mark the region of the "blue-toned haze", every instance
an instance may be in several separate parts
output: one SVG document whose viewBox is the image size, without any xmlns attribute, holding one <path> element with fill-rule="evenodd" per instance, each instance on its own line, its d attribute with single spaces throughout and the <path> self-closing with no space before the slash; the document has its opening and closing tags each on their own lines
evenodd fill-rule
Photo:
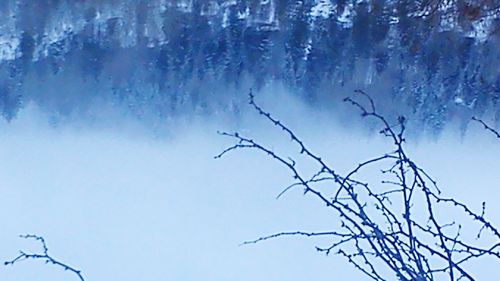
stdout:
<svg viewBox="0 0 500 281">
<path fill-rule="evenodd" d="M 179 280 L 230 281 L 369 280 L 342 257 L 317 253 L 314 246 L 326 247 L 332 242 L 327 238 L 288 237 L 240 247 L 242 242 L 282 231 L 323 231 L 339 229 L 339 216 L 297 187 L 276 201 L 276 196 L 294 180 L 288 170 L 258 151 L 234 151 L 217 160 L 213 157 L 234 143 L 216 131 L 238 132 L 261 141 L 273 150 L 288 156 L 298 151 L 288 136 L 258 115 L 247 102 L 251 87 L 258 103 L 282 121 L 339 172 L 346 173 L 364 160 L 390 152 L 392 143 L 378 134 L 378 124 L 360 117 L 359 112 L 341 101 L 359 88 L 368 93 L 391 123 L 400 115 L 407 116 L 407 148 L 413 159 L 435 177 L 445 197 L 456 198 L 480 213 L 482 201 L 486 201 L 486 216 L 493 224 L 500 225 L 500 146 L 495 136 L 470 119 L 476 115 L 494 128 L 500 128 L 500 8 L 494 1 L 324 0 L 291 1 L 287 0 L 87 0 L 3 0 L 0 11 L 0 262 L 14 258 L 19 250 L 40 251 L 40 244 L 17 237 L 26 233 L 44 235 L 53 256 L 81 270 L 86 281 Z M 33 260 L 0 268 L 1 281 L 36 280 L 78 280 L 70 272 Z M 472 261 L 465 266 L 479 280 L 494 280 L 500 273 L 498 259 L 487 257 Z M 440 219 L 466 219 L 461 213 L 445 208 L 439 210 Z M 464 237 L 476 235 L 481 226 L 471 222 L 461 227 Z M 364 180 L 379 183 L 378 169 L 361 174 Z M 496 239 L 485 235 L 481 243 L 494 244 Z M 315 167 L 304 165 L 299 168 L 308 173 Z"/>
<path fill-rule="evenodd" d="M 34 121 L 29 112 L 11 124 L 3 124 L 0 139 L 1 216 L 0 259 L 5 260 L 14 256 L 19 249 L 39 250 L 38 245 L 18 238 L 20 233 L 36 233 L 46 236 L 53 255 L 82 270 L 87 280 L 330 280 L 366 280 L 341 257 L 328 256 L 315 252 L 314 245 L 327 246 L 329 239 L 284 238 L 255 245 L 238 246 L 241 242 L 271 233 L 290 230 L 321 231 L 338 227 L 338 217 L 311 197 L 302 195 L 302 189 L 294 189 L 278 201 L 274 198 L 291 180 L 290 173 L 263 155 L 240 152 L 218 160 L 212 158 L 230 143 L 217 135 L 215 130 L 230 126 L 223 122 L 196 122 L 178 129 L 175 138 L 155 140 L 135 129 L 54 129 Z M 478 127 L 461 141 L 455 132 L 442 136 L 438 142 L 422 140 L 409 146 L 417 161 L 435 176 L 445 194 L 469 203 L 474 209 L 479 210 L 482 201 L 486 200 L 488 218 L 498 222 L 500 211 L 495 201 L 498 196 L 498 145 L 496 140 Z M 324 152 L 325 159 L 341 171 L 346 171 L 361 161 L 386 151 L 388 146 L 384 139 L 369 137 L 362 132 L 349 131 L 343 126 L 310 112 L 309 117 L 293 121 L 295 113 L 305 117 L 307 112 L 294 106 L 294 112 L 279 114 L 309 142 L 314 150 Z M 18 265 L 0 269 L 0 280 L 28 280 L 42 278 L 53 280 L 72 280 L 70 274 L 35 261 L 28 261 Z M 266 122 L 248 121 L 245 132 L 265 140 L 279 150 L 287 149 L 288 138 L 280 137 Z M 470 265 L 479 280 L 489 280 L 499 274 L 497 261 L 486 258 Z M 464 227 L 465 233 L 478 232 L 477 224 Z M 275 101 L 268 106 L 279 111 Z"/>
</svg>

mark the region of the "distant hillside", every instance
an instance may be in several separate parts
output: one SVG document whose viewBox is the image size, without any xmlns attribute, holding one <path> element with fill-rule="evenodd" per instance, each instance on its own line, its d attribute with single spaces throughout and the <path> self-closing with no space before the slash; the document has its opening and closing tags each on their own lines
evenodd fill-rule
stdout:
<svg viewBox="0 0 500 281">
<path fill-rule="evenodd" d="M 194 111 L 234 110 L 229 104 L 246 98 L 246 88 L 252 87 L 257 90 L 271 83 L 280 83 L 309 102 L 330 102 L 335 95 L 346 95 L 356 88 L 363 88 L 382 101 L 390 100 L 394 112 L 403 111 L 429 128 L 440 130 L 448 120 L 456 117 L 466 122 L 473 115 L 493 114 L 500 121 L 500 7 L 496 1 L 439 0 L 435 1 L 389 0 L 356 1 L 336 0 L 299 1 L 269 0 L 251 1 L 175 0 L 87 0 L 4 0 L 0 9 L 0 111 L 6 119 L 13 119 L 20 108 L 29 102 L 35 102 L 56 116 L 62 116 L 88 110 L 96 103 L 106 103 L 125 107 L 139 117 L 146 114 L 167 118 L 181 111 Z"/>
</svg>

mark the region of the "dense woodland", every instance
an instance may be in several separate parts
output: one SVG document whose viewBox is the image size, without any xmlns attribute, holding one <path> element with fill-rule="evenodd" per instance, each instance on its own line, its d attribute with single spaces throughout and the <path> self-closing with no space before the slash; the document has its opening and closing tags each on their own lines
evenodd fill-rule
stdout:
<svg viewBox="0 0 500 281">
<path fill-rule="evenodd" d="M 34 103 L 42 107 L 56 120 L 75 114 L 92 114 L 92 108 L 100 104 L 122 107 L 138 118 L 154 118 L 161 120 L 183 112 L 206 114 L 221 111 L 237 111 L 250 86 L 256 91 L 277 82 L 309 103 L 329 104 L 355 89 L 362 89 L 389 105 L 385 113 L 402 111 L 427 128 L 440 131 L 449 120 L 458 119 L 465 125 L 473 115 L 500 120 L 500 8 L 497 1 L 437 0 L 373 0 L 369 1 L 321 0 L 290 1 L 286 0 L 153 0 L 70 1 L 66 0 L 5 0 L 0 8 L 0 110 L 5 119 L 10 120 L 27 104 Z"/>
</svg>

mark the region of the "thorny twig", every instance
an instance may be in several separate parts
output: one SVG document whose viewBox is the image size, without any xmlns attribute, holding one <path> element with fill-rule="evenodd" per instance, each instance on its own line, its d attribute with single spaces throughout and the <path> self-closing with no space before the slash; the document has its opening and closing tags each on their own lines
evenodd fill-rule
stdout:
<svg viewBox="0 0 500 281">
<path fill-rule="evenodd" d="M 482 120 L 478 118 L 474 117 L 472 117 L 472 121 L 473 120 L 481 124 L 486 130 L 491 132 L 492 133 L 498 138 L 500 138 L 500 133 L 487 124 Z"/>
<path fill-rule="evenodd" d="M 13 265 L 19 262 L 32 259 L 35 260 L 41 260 L 48 264 L 52 264 L 56 266 L 61 267 L 63 270 L 72 272 L 78 277 L 80 281 L 85 281 L 85 280 L 80 270 L 77 269 L 55 259 L 49 254 L 47 245 L 45 239 L 41 236 L 28 234 L 26 235 L 20 235 L 21 238 L 28 239 L 33 239 L 41 243 L 43 251 L 42 253 L 27 253 L 21 250 L 17 257 L 12 260 L 4 262 L 4 265 L 8 266 L 9 265 Z"/>
<path fill-rule="evenodd" d="M 214 158 L 219 158 L 234 150 L 250 148 L 263 152 L 286 167 L 292 174 L 294 182 L 278 195 L 280 196 L 294 187 L 302 187 L 305 194 L 312 195 L 328 208 L 332 209 L 341 219 L 341 231 L 319 232 L 284 232 L 262 237 L 242 244 L 250 244 L 284 236 L 325 236 L 333 238 L 329 247 L 317 247 L 318 251 L 328 254 L 333 253 L 344 257 L 359 270 L 374 280 L 383 281 L 388 279 L 382 272 L 390 271 L 400 280 L 435 280 L 436 276 L 444 274 L 449 280 L 476 280 L 464 265 L 467 261 L 484 256 L 500 259 L 500 233 L 485 217 L 483 204 L 482 212 L 478 214 L 465 204 L 453 199 L 441 197 L 437 184 L 427 172 L 411 159 L 404 147 L 405 140 L 404 136 L 406 121 L 404 117 L 399 117 L 396 124 L 392 124 L 383 116 L 378 113 L 374 101 L 364 92 L 359 90 L 355 92 L 368 101 L 368 107 L 358 99 L 349 97 L 343 100 L 361 111 L 361 116 L 376 119 L 382 126 L 381 134 L 391 140 L 394 150 L 361 163 L 346 175 L 339 174 L 318 155 L 312 152 L 292 130 L 258 105 L 251 91 L 249 103 L 256 111 L 273 125 L 284 132 L 298 148 L 299 152 L 318 166 L 318 170 L 311 176 L 304 175 L 298 168 L 297 161 L 292 158 L 283 156 L 254 140 L 238 133 L 218 132 L 237 141 Z M 460 233 L 461 225 L 453 221 L 446 222 L 438 215 L 437 206 L 451 206 L 480 225 L 480 229 L 475 242 L 467 241 Z M 382 186 L 373 186 L 356 178 L 361 171 L 376 164 L 389 166 L 381 174 L 392 178 L 382 181 Z M 497 242 L 487 247 L 482 247 L 478 240 L 486 230 Z M 318 183 L 330 183 L 331 196 L 316 188 Z M 426 219 L 422 219 L 423 212 Z"/>
</svg>

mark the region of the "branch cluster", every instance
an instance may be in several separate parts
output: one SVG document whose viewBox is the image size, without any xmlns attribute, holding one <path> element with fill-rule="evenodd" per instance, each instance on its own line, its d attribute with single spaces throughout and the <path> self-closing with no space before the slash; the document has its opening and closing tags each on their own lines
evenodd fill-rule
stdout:
<svg viewBox="0 0 500 281">
<path fill-rule="evenodd" d="M 301 187 L 305 194 L 311 195 L 340 217 L 341 223 L 339 230 L 326 232 L 306 232 L 298 231 L 278 233 L 243 243 L 250 244 L 283 236 L 323 236 L 331 237 L 332 243 L 326 247 L 317 247 L 318 252 L 341 255 L 350 263 L 373 280 L 383 281 L 388 279 L 386 272 L 392 272 L 398 280 L 436 280 L 437 276 L 445 276 L 450 280 L 476 280 L 465 266 L 467 262 L 487 255 L 500 260 L 500 232 L 484 217 L 485 203 L 480 213 L 475 212 L 467 205 L 451 198 L 444 198 L 435 181 L 427 172 L 411 159 L 404 147 L 404 139 L 406 119 L 401 116 L 394 125 L 376 111 L 375 103 L 369 95 L 358 90 L 359 99 L 348 97 L 344 101 L 358 109 L 362 117 L 376 119 L 381 125 L 380 134 L 388 138 L 394 146 L 392 150 L 384 154 L 362 162 L 345 175 L 338 173 L 318 155 L 312 152 L 292 130 L 259 106 L 250 90 L 250 105 L 262 116 L 289 137 L 298 148 L 298 152 L 320 167 L 311 175 L 306 175 L 298 169 L 296 159 L 280 155 L 264 145 L 239 133 L 220 132 L 220 134 L 234 139 L 236 143 L 215 156 L 219 158 L 232 151 L 250 148 L 263 152 L 289 170 L 293 176 L 294 182 L 282 192 L 280 196 L 291 188 Z M 457 213 L 461 211 L 469 227 L 471 221 L 478 223 L 479 231 L 476 238 L 468 240 L 461 233 L 462 225 L 439 216 L 439 206 L 450 207 Z M 385 167 L 380 174 L 385 178 L 380 185 L 373 185 L 358 178 L 361 171 L 368 168 L 381 166 Z M 496 243 L 485 247 L 481 246 L 483 232 L 488 232 Z M 330 187 L 326 192 L 318 187 L 326 184 Z M 365 98 L 367 105 L 360 101 Z"/>
</svg>

